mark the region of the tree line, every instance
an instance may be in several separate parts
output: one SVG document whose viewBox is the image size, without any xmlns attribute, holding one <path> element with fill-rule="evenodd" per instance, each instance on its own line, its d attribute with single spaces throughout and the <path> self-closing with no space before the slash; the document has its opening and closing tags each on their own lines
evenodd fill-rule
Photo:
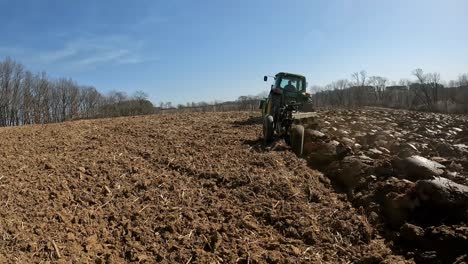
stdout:
<svg viewBox="0 0 468 264">
<path fill-rule="evenodd" d="M 192 112 L 218 112 L 241 111 L 254 111 L 258 110 L 259 105 L 261 97 L 259 96 L 240 96 L 237 100 L 231 101 L 220 101 L 216 100 L 211 102 L 189 102 L 185 104 L 179 104 L 173 107 L 171 102 L 163 103 L 165 102 L 160 103 L 160 106 L 156 108 L 156 112 L 161 113 Z"/>
<path fill-rule="evenodd" d="M 381 76 L 369 76 L 366 71 L 355 72 L 347 79 L 340 79 L 324 86 L 313 86 L 309 89 L 312 95 L 310 103 L 305 106 L 303 110 L 307 111 L 316 107 L 320 108 L 327 107 L 356 107 L 371 106 L 449 113 L 468 113 L 468 73 L 459 75 L 458 79 L 447 82 L 442 81 L 439 73 L 426 73 L 421 69 L 416 69 L 411 73 L 414 77 L 413 81 L 406 79 L 401 79 L 398 83 Z M 240 111 L 257 111 L 261 97 L 266 97 L 269 93 L 263 93 L 256 96 L 240 96 L 236 101 L 207 103 L 205 102 L 180 104 L 173 108 L 171 103 L 161 104 L 161 108 L 169 112 L 189 112 Z"/>
<path fill-rule="evenodd" d="M 411 73 L 414 77 L 413 81 L 402 79 L 398 83 L 394 82 L 390 83 L 387 78 L 379 76 L 368 76 L 366 71 L 357 72 L 352 74 L 350 79 L 341 79 L 324 86 L 315 86 L 311 87 L 313 105 L 317 107 L 353 107 L 372 106 L 396 108 L 449 113 L 468 113 L 468 73 L 460 75 L 457 80 L 452 80 L 447 83 L 442 81 L 439 73 L 426 73 L 421 69 L 416 69 Z"/>
<path fill-rule="evenodd" d="M 148 95 L 140 91 L 130 96 L 123 92 L 113 91 L 105 95 L 101 93 L 94 87 L 80 85 L 71 79 L 63 78 L 55 79 L 49 78 L 45 72 L 36 73 L 26 70 L 23 65 L 9 58 L 0 61 L 0 126 L 9 126 L 52 123 L 70 120 L 109 117 L 149 114 L 160 112 L 203 112 L 226 111 L 257 111 L 260 99 L 268 93 L 255 96 L 240 96 L 237 100 L 225 102 L 218 101 L 181 104 L 173 106 L 171 102 L 161 103 L 156 107 L 147 99 Z M 417 69 L 412 72 L 414 80 L 401 79 L 398 83 L 390 82 L 387 78 L 379 76 L 368 76 L 366 71 L 353 73 L 350 79 L 341 79 L 324 86 L 311 86 L 312 98 L 312 106 L 317 107 L 352 107 L 373 106 L 431 111 L 450 113 L 468 113 L 468 73 L 460 75 L 457 80 L 446 82 L 441 81 L 440 73 L 424 73 L 422 69 Z"/>
<path fill-rule="evenodd" d="M 69 120 L 130 115 L 148 114 L 154 112 L 154 108 L 151 102 L 147 100 L 147 95 L 142 92 L 137 92 L 132 96 L 128 96 L 123 92 L 113 91 L 106 95 L 101 94 L 94 87 L 80 85 L 71 79 L 66 78 L 50 79 L 45 72 L 33 73 L 25 68 L 22 64 L 8 58 L 0 61 L 0 126 L 10 126 L 61 122 Z"/>
<path fill-rule="evenodd" d="M 185 104 L 178 104 L 177 107 L 167 108 L 160 108 L 164 111 L 169 112 L 218 112 L 241 111 L 257 111 L 259 107 L 260 101 L 263 96 L 257 95 L 258 96 L 249 95 L 247 96 L 239 96 L 237 100 L 231 101 L 224 101 L 203 102 L 189 102 Z M 162 104 L 167 105 L 168 104 Z"/>
</svg>

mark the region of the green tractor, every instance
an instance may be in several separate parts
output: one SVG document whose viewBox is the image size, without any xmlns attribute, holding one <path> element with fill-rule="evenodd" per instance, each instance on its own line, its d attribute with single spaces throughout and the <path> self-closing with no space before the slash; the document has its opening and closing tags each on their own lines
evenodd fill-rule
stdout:
<svg viewBox="0 0 468 264">
<path fill-rule="evenodd" d="M 285 137 L 286 141 L 292 140 L 291 135 L 291 128 L 293 124 L 300 123 L 300 120 L 313 117 L 315 113 L 309 112 L 303 112 L 304 104 L 310 102 L 310 94 L 306 92 L 307 85 L 306 78 L 301 75 L 283 72 L 280 72 L 274 76 L 274 84 L 271 85 L 271 89 L 268 97 L 261 100 L 260 107 L 263 118 L 263 134 L 265 143 L 270 143 L 275 137 Z M 268 81 L 268 76 L 264 76 L 264 81 Z M 302 129 L 302 136 L 303 138 L 303 127 Z"/>
</svg>

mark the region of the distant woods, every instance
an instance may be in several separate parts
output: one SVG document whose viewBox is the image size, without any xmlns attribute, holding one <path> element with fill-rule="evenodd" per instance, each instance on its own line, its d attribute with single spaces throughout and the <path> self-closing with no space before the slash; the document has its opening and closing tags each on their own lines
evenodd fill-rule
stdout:
<svg viewBox="0 0 468 264">
<path fill-rule="evenodd" d="M 390 83 L 388 79 L 380 76 L 368 76 L 365 71 L 357 72 L 352 74 L 350 79 L 341 79 L 322 87 L 314 85 L 311 89 L 312 93 L 313 105 L 319 107 L 352 107 L 371 106 L 408 109 L 448 113 L 468 113 L 468 73 L 460 75 L 457 80 L 453 80 L 446 83 L 442 81 L 439 73 L 426 73 L 421 69 L 417 69 L 412 72 L 413 81 L 403 79 L 396 83 Z"/>
<path fill-rule="evenodd" d="M 219 101 L 209 102 L 196 102 L 188 103 L 185 105 L 181 104 L 177 105 L 177 108 L 167 109 L 166 110 L 177 112 L 217 112 L 240 111 L 257 111 L 259 106 L 260 101 L 263 96 L 254 96 L 251 95 L 247 96 L 240 96 L 237 100 L 233 101 L 227 101 L 223 102 Z"/>
<path fill-rule="evenodd" d="M 79 85 L 73 80 L 64 78 L 54 79 L 49 78 L 45 72 L 39 73 L 33 73 L 25 69 L 23 65 L 9 58 L 0 62 L 0 126 L 14 126 L 19 125 L 52 123 L 78 119 L 135 115 L 152 113 L 154 108 L 151 102 L 147 100 L 147 95 L 140 91 L 130 97 L 122 92 L 111 92 L 105 96 L 92 87 Z"/>
<path fill-rule="evenodd" d="M 157 112 L 201 112 L 224 111 L 258 111 L 259 102 L 262 97 L 267 96 L 269 92 L 256 96 L 240 96 L 236 101 L 226 102 L 217 101 L 210 103 L 205 102 L 181 104 L 173 106 L 171 102 L 161 103 L 156 107 L 148 100 L 148 96 L 142 92 L 137 92 L 131 96 L 127 96 L 124 92 L 113 91 L 104 95 L 93 87 L 80 85 L 73 80 L 64 78 L 52 79 L 45 72 L 33 73 L 25 69 L 23 65 L 9 58 L 0 62 L 0 126 L 9 126 L 52 123 L 70 120 L 137 115 L 150 114 Z M 426 73 L 421 69 L 417 69 L 412 72 L 413 81 L 402 79 L 398 83 L 390 82 L 387 78 L 379 76 L 368 76 L 365 71 L 353 73 L 349 79 L 341 79 L 324 86 L 311 86 L 312 98 L 312 106 L 317 107 L 355 107 L 370 106 L 398 108 L 449 113 L 468 113 L 468 73 L 460 75 L 457 80 L 446 82 L 441 81 L 440 73 Z"/>
</svg>

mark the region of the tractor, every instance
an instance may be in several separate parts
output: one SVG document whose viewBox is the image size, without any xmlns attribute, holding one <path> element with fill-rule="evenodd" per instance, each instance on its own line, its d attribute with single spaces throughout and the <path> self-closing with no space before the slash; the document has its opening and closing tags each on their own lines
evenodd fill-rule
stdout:
<svg viewBox="0 0 468 264">
<path fill-rule="evenodd" d="M 301 75 L 283 72 L 281 72 L 273 76 L 264 76 L 264 82 L 268 81 L 268 77 L 273 77 L 275 83 L 271 85 L 271 89 L 268 97 L 261 100 L 260 104 L 260 108 L 262 112 L 263 122 L 263 136 L 266 144 L 271 143 L 275 137 L 284 137 L 287 142 L 294 139 L 291 138 L 291 129 L 293 124 L 302 122 L 299 120 L 301 120 L 313 117 L 316 114 L 312 112 L 304 112 L 304 104 L 310 102 L 310 94 L 306 92 L 307 83 L 305 77 Z M 301 133 L 303 139 L 303 128 Z"/>
</svg>

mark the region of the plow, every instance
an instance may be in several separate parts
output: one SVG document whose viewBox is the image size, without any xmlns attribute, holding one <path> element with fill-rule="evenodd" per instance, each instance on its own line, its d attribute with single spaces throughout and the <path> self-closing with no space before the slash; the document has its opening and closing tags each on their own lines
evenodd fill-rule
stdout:
<svg viewBox="0 0 468 264">
<path fill-rule="evenodd" d="M 272 77 L 274 82 L 271 86 L 270 92 L 267 98 L 262 99 L 260 103 L 260 108 L 262 112 L 263 124 L 263 133 L 264 143 L 268 144 L 279 138 L 284 138 L 292 147 L 296 154 L 302 155 L 304 142 L 304 128 L 303 124 L 307 124 L 313 122 L 316 116 L 312 109 L 306 107 L 310 104 L 310 95 L 306 90 L 307 84 L 305 76 L 291 73 L 281 72 Z M 264 76 L 264 82 L 268 81 L 268 76 Z"/>
</svg>

